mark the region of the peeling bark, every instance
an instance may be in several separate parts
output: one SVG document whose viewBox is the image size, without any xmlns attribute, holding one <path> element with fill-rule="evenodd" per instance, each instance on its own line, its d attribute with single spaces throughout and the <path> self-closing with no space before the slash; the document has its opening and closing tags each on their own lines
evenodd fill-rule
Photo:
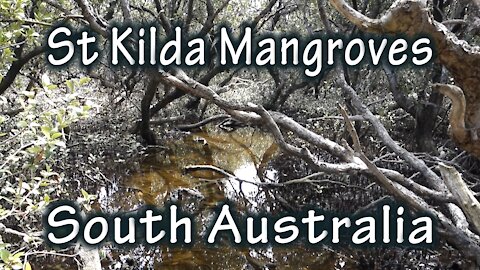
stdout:
<svg viewBox="0 0 480 270">
<path fill-rule="evenodd" d="M 384 15 L 378 19 L 372 19 L 351 8 L 344 0 L 330 0 L 330 2 L 342 15 L 353 23 L 363 31 L 382 34 L 403 34 L 412 37 L 420 34 L 429 36 L 433 42 L 435 46 L 439 62 L 447 68 L 453 77 L 456 84 L 462 89 L 466 100 L 465 107 L 465 115 L 464 120 L 466 128 L 476 131 L 480 128 L 480 80 L 480 47 L 476 46 L 470 46 L 467 42 L 460 40 L 442 24 L 435 21 L 426 6 L 426 1 L 404 0 L 396 1 Z M 458 146 L 480 159 L 480 148 L 477 136 L 466 136 L 465 140 Z"/>
<path fill-rule="evenodd" d="M 319 135 L 305 128 L 290 118 L 278 112 L 268 112 L 263 107 L 252 104 L 242 105 L 232 103 L 222 98 L 210 88 L 190 78 L 182 70 L 178 70 L 174 76 L 164 71 L 159 71 L 158 78 L 161 82 L 172 86 L 191 94 L 208 100 L 224 110 L 233 117 L 245 123 L 249 123 L 263 126 L 269 130 L 282 150 L 287 153 L 306 161 L 312 168 L 318 172 L 337 174 L 349 174 L 364 173 L 375 177 L 379 184 L 397 196 L 404 202 L 416 209 L 424 212 L 428 212 L 437 217 L 441 227 L 440 234 L 454 246 L 462 249 L 465 256 L 480 265 L 480 246 L 478 242 L 478 236 L 469 230 L 467 220 L 461 209 L 456 204 L 450 203 L 453 198 L 441 178 L 437 175 L 421 160 L 411 153 L 402 148 L 389 137 L 388 133 L 378 119 L 363 105 L 355 94 L 355 104 L 361 110 L 365 108 L 365 115 L 377 131 L 384 142 L 413 167 L 423 174 L 435 188 L 429 188 L 413 181 L 398 172 L 374 166 L 369 168 L 353 151 L 349 146 L 342 146 Z M 344 162 L 336 163 L 325 162 L 316 158 L 307 148 L 294 146 L 286 141 L 281 132 L 280 127 L 284 131 L 290 131 L 304 141 L 331 154 Z M 448 217 L 444 214 L 427 203 L 424 198 L 429 198 L 438 203 L 448 198 L 447 208 L 449 213 Z M 352 95 L 355 91 L 346 83 L 342 73 L 341 86 L 350 88 Z"/>
<path fill-rule="evenodd" d="M 479 126 L 468 127 L 465 120 L 466 114 L 466 101 L 463 90 L 458 87 L 453 85 L 435 84 L 432 86 L 438 91 L 448 97 L 449 97 L 452 103 L 452 108 L 449 115 L 450 129 L 449 128 L 450 135 L 458 145 L 464 149 L 470 149 L 470 152 L 480 158 L 480 142 L 478 136 Z"/>
<path fill-rule="evenodd" d="M 453 85 L 438 84 L 434 84 L 433 88 L 449 98 L 452 103 L 452 108 L 449 115 L 450 129 L 451 136 L 453 137 L 458 144 L 462 144 L 468 140 L 468 132 L 465 126 L 465 119 L 466 101 L 463 92 L 460 88 Z"/>
</svg>

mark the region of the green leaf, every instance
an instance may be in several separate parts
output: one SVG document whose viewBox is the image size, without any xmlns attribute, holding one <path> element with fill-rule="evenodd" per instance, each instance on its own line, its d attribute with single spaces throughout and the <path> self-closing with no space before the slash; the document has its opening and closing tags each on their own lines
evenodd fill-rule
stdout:
<svg viewBox="0 0 480 270">
<path fill-rule="evenodd" d="M 29 262 L 25 262 L 25 265 L 24 270 L 32 270 L 32 268 Z"/>
<path fill-rule="evenodd" d="M 53 90 L 58 88 L 58 86 L 54 84 L 50 84 L 46 86 L 48 90 Z"/>
<path fill-rule="evenodd" d="M 19 121 L 17 124 L 17 127 L 22 128 L 24 128 L 28 126 L 28 123 L 27 122 L 22 120 L 23 121 Z"/>
<path fill-rule="evenodd" d="M 27 150 L 29 153 L 36 154 L 40 153 L 42 150 L 43 149 L 39 146 L 35 145 L 36 146 L 29 147 Z"/>
<path fill-rule="evenodd" d="M 16 253 L 12 256 L 13 261 L 14 260 L 17 260 L 24 255 L 24 252 L 18 252 Z"/>
<path fill-rule="evenodd" d="M 81 191 L 83 197 L 87 200 L 89 199 L 90 194 L 87 192 L 82 188 Z"/>
<path fill-rule="evenodd" d="M 47 126 L 42 126 L 41 129 L 42 133 L 48 138 L 50 138 L 51 128 Z"/>
<path fill-rule="evenodd" d="M 62 133 L 60 132 L 56 132 L 52 134 L 51 137 L 52 139 L 56 139 L 62 136 Z"/>
<path fill-rule="evenodd" d="M 7 263 L 11 254 L 8 250 L 4 249 L 1 249 L 0 252 L 0 258 L 3 262 Z"/>
<path fill-rule="evenodd" d="M 89 77 L 84 77 L 79 79 L 79 84 L 82 85 L 86 84 L 86 83 L 90 82 L 91 78 Z"/>
<path fill-rule="evenodd" d="M 74 86 L 73 81 L 69 80 L 68 81 L 67 79 L 66 84 L 69 90 L 71 90 L 73 93 L 74 89 Z"/>
</svg>

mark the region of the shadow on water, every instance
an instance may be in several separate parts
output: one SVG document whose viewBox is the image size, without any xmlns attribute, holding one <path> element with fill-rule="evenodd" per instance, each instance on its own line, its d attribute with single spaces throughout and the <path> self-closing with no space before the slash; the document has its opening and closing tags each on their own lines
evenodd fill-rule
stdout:
<svg viewBox="0 0 480 270">
<path fill-rule="evenodd" d="M 134 168 L 132 173 L 123 180 L 123 185 L 135 190 L 134 194 L 103 194 L 104 197 L 99 199 L 102 204 L 102 208 L 131 208 L 139 205 L 146 204 L 161 206 L 168 200 L 179 199 L 190 196 L 201 200 L 203 208 L 213 206 L 220 202 L 228 200 L 236 202 L 251 210 L 255 210 L 257 206 L 265 201 L 265 195 L 258 186 L 251 183 L 266 181 L 276 181 L 276 169 L 268 167 L 268 163 L 275 155 L 277 147 L 272 138 L 261 132 L 245 128 L 234 132 L 228 133 L 220 131 L 214 131 L 193 133 L 180 138 L 170 140 L 165 143 L 165 149 L 156 153 L 146 154 Z"/>
<path fill-rule="evenodd" d="M 99 201 L 101 209 L 130 210 L 145 204 L 161 207 L 169 202 L 175 202 L 195 216 L 197 230 L 202 234 L 213 217 L 213 208 L 219 204 L 228 201 L 235 204 L 236 210 L 244 213 L 271 212 L 278 208 L 274 195 L 271 190 L 253 183 L 270 182 L 278 182 L 278 172 L 270 162 L 278 155 L 276 142 L 268 134 L 252 128 L 244 128 L 231 132 L 226 132 L 219 130 L 211 130 L 189 134 L 179 138 L 169 140 L 164 144 L 165 150 L 147 154 L 138 163 L 130 174 L 124 178 L 123 183 L 131 192 L 100 193 Z M 216 247 L 206 247 L 202 239 L 192 247 L 185 248 L 161 247 L 150 249 L 140 247 L 133 250 L 131 256 L 124 256 L 127 252 L 112 250 L 111 255 L 123 268 L 140 269 L 314 269 L 335 269 L 338 259 L 333 251 L 324 250 L 310 251 L 301 246 L 253 248 L 232 246 L 228 241 L 223 241 Z"/>
<path fill-rule="evenodd" d="M 244 213 L 268 212 L 274 215 L 307 204 L 314 204 L 325 209 L 341 211 L 353 211 L 385 194 L 379 189 L 366 192 L 365 188 L 350 189 L 346 186 L 324 186 L 308 184 L 298 184 L 280 187 L 267 186 L 258 183 L 278 183 L 307 175 L 312 173 L 303 162 L 280 154 L 274 141 L 269 135 L 253 128 L 240 128 L 231 133 L 214 129 L 200 132 L 185 134 L 173 139 L 166 140 L 162 148 L 145 154 L 133 161 L 127 162 L 127 168 L 112 173 L 117 180 L 100 189 L 94 209 L 105 212 L 130 211 L 146 204 L 161 207 L 171 202 L 177 203 L 185 211 L 194 216 L 197 233 L 196 240 L 201 239 L 213 218 L 213 208 L 226 201 L 233 203 L 237 211 Z M 311 249 L 298 244 L 293 245 L 255 248 L 234 246 L 227 239 L 221 238 L 215 247 L 205 245 L 203 240 L 196 241 L 194 245 L 188 248 L 161 246 L 149 248 L 142 246 L 127 250 L 118 249 L 110 246 L 103 247 L 106 257 L 102 262 L 105 269 L 166 269 L 170 270 L 197 269 L 365 269 L 406 269 L 405 262 L 411 265 L 423 264 L 424 267 L 410 269 L 446 269 L 443 265 L 449 265 L 458 258 L 458 253 L 450 251 L 409 250 L 388 248 L 357 250 L 349 247 L 334 250 L 321 246 Z M 372 182 L 368 179 L 343 177 L 341 181 L 365 187 Z"/>
<path fill-rule="evenodd" d="M 246 199 L 243 203 L 254 207 L 265 199 L 257 185 L 240 181 L 260 182 L 267 175 L 275 178 L 275 170 L 271 168 L 265 169 L 266 165 L 276 152 L 276 146 L 271 138 L 263 133 L 250 129 L 242 129 L 232 133 L 218 132 L 205 132 L 195 133 L 178 140 L 172 140 L 166 145 L 168 149 L 165 153 L 149 155 L 142 162 L 140 172 L 133 175 L 127 180 L 127 184 L 140 190 L 142 194 L 141 198 L 147 203 L 158 205 L 165 202 L 167 194 L 180 188 L 182 192 L 196 190 L 204 199 L 204 203 L 208 205 L 214 205 L 218 202 L 226 200 L 237 201 L 241 198 Z M 189 169 L 196 165 L 208 165 L 215 166 L 211 169 Z M 215 171 L 217 168 L 224 172 Z"/>
</svg>

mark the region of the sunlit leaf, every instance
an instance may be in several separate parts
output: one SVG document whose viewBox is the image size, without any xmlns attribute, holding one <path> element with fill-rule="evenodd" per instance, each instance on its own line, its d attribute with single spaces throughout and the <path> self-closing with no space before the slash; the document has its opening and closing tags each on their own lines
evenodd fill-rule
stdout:
<svg viewBox="0 0 480 270">
<path fill-rule="evenodd" d="M 0 259 L 4 262 L 8 262 L 9 258 L 11 255 L 11 254 L 8 250 L 4 249 L 1 249 L 0 252 Z"/>
<path fill-rule="evenodd" d="M 50 84 L 46 86 L 48 90 L 53 90 L 58 88 L 58 86 L 54 84 Z"/>
<path fill-rule="evenodd" d="M 69 80 L 68 80 L 65 82 L 69 90 L 74 91 L 74 86 L 73 81 Z"/>
<path fill-rule="evenodd" d="M 83 197 L 87 200 L 89 199 L 90 194 L 83 189 L 81 189 L 81 193 Z"/>
<path fill-rule="evenodd" d="M 26 121 L 22 120 L 23 121 L 19 121 L 17 124 L 17 127 L 22 128 L 24 128 L 28 126 L 28 123 Z"/>
<path fill-rule="evenodd" d="M 51 136 L 51 139 L 56 139 L 62 136 L 62 133 L 58 132 L 55 133 L 54 132 Z"/>
<path fill-rule="evenodd" d="M 34 145 L 34 146 L 28 148 L 27 150 L 29 153 L 36 154 L 40 153 L 42 150 L 43 149 L 39 146 L 38 145 Z"/>
<path fill-rule="evenodd" d="M 86 84 L 86 83 L 90 82 L 91 78 L 89 77 L 83 77 L 79 79 L 79 84 L 82 85 Z"/>
<path fill-rule="evenodd" d="M 24 252 L 18 252 L 16 253 L 12 256 L 13 261 L 14 260 L 17 260 L 25 254 Z"/>
<path fill-rule="evenodd" d="M 42 126 L 41 129 L 42 133 L 48 138 L 50 138 L 50 136 L 51 128 L 47 126 Z"/>
</svg>

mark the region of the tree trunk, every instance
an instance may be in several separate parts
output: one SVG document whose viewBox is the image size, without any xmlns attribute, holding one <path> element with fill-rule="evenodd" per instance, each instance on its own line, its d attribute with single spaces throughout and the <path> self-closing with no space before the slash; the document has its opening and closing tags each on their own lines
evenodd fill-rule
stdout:
<svg viewBox="0 0 480 270">
<path fill-rule="evenodd" d="M 333 6 L 344 16 L 364 31 L 369 32 L 387 34 L 401 34 L 412 37 L 420 34 L 429 36 L 435 46 L 438 59 L 443 66 L 448 69 L 455 81 L 455 84 L 461 88 L 466 101 L 464 109 L 465 115 L 464 121 L 465 125 L 465 130 L 451 133 L 452 138 L 460 147 L 480 159 L 480 86 L 480 48 L 472 46 L 465 42 L 460 40 L 442 24 L 435 21 L 429 13 L 424 1 L 402 0 L 396 1 L 385 15 L 378 19 L 371 19 L 349 7 L 345 1 L 339 0 L 330 0 Z M 458 123 L 451 123 L 452 126 L 459 126 Z M 470 133 L 467 137 L 463 136 L 464 133 Z"/>
<path fill-rule="evenodd" d="M 415 137 L 417 145 L 417 150 L 421 152 L 425 152 L 430 153 L 436 155 L 438 154 L 438 150 L 434 141 L 433 136 L 439 109 L 442 104 L 443 100 L 443 95 L 437 91 L 433 91 L 430 95 L 428 101 L 423 104 L 421 103 L 417 104 L 416 125 L 415 133 Z M 436 63 L 433 68 L 433 75 L 432 82 L 437 83 L 442 81 L 442 66 Z"/>
<path fill-rule="evenodd" d="M 140 134 L 143 139 L 147 145 L 157 145 L 155 133 L 150 129 L 150 106 L 158 87 L 159 81 L 152 76 L 149 81 L 143 98 L 141 102 L 141 115 Z"/>
</svg>

